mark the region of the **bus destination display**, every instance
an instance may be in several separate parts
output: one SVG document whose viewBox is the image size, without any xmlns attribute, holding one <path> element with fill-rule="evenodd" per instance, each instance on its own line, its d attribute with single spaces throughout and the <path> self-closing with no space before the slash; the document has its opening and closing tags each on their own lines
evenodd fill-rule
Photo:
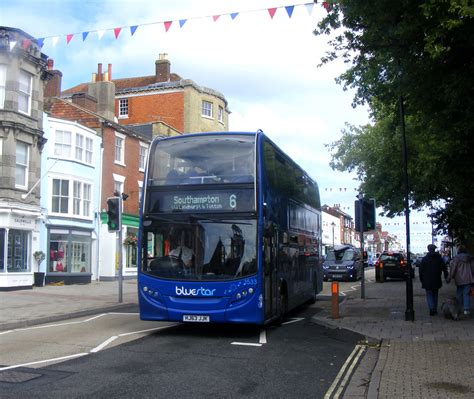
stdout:
<svg viewBox="0 0 474 399">
<path fill-rule="evenodd" d="M 167 193 L 169 192 L 151 192 L 151 207 L 154 212 L 209 212 L 230 211 L 239 212 L 254 211 L 254 190 L 225 190 L 221 192 L 209 191 L 190 191 Z"/>
</svg>

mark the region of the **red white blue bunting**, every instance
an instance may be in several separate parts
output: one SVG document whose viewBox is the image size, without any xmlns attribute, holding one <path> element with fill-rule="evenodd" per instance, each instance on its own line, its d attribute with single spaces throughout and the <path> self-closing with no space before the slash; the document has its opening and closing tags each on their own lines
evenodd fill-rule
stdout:
<svg viewBox="0 0 474 399">
<path fill-rule="evenodd" d="M 173 25 L 178 25 L 180 29 L 183 28 L 187 21 L 193 19 L 208 19 L 216 23 L 223 20 L 227 17 L 229 21 L 234 21 L 240 14 L 267 11 L 271 20 L 273 20 L 276 14 L 282 11 L 286 12 L 288 18 L 292 18 L 295 8 L 300 7 L 306 8 L 308 15 L 312 15 L 314 4 L 319 2 L 315 1 L 291 5 L 261 9 L 250 10 L 207 16 L 187 18 L 176 20 L 169 20 L 143 24 L 139 24 L 131 26 L 124 26 L 99 30 L 95 30 L 72 33 L 64 35 L 48 36 L 36 39 L 36 42 L 41 49 L 46 42 L 50 42 L 53 47 L 57 45 L 62 36 L 64 38 L 67 45 L 77 36 L 81 37 L 83 42 L 90 38 L 92 33 L 97 35 L 97 37 L 100 41 L 107 32 L 112 32 L 115 39 L 118 39 L 123 30 L 129 30 L 131 38 L 134 35 L 139 27 L 153 25 L 163 25 L 165 32 L 169 32 Z M 335 0 L 330 1 L 324 1 L 320 3 L 328 12 L 332 9 L 332 5 Z M 26 44 L 22 43 L 23 47 Z"/>
</svg>

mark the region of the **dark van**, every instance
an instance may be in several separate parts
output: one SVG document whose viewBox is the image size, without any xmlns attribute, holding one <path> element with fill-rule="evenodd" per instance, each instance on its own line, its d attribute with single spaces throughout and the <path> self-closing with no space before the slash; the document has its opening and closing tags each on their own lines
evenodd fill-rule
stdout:
<svg viewBox="0 0 474 399">
<path fill-rule="evenodd" d="M 341 245 L 329 250 L 328 250 L 326 258 L 323 264 L 323 275 L 325 281 L 332 280 L 350 280 L 355 281 L 361 278 L 362 272 L 363 262 L 360 250 L 351 245 Z"/>
</svg>

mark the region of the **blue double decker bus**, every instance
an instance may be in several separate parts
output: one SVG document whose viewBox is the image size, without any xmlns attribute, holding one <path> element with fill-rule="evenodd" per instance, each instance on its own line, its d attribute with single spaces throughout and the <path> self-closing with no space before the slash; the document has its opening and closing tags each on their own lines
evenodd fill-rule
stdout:
<svg viewBox="0 0 474 399">
<path fill-rule="evenodd" d="M 321 217 L 318 185 L 262 132 L 253 133 L 204 133 L 154 139 L 150 147 L 141 207 L 138 260 L 139 264 L 138 282 L 140 317 L 144 320 L 165 320 L 182 322 L 243 323 L 262 325 L 273 321 L 281 322 L 286 312 L 306 302 L 313 301 L 322 288 L 323 276 L 320 256 L 321 246 Z"/>
</svg>

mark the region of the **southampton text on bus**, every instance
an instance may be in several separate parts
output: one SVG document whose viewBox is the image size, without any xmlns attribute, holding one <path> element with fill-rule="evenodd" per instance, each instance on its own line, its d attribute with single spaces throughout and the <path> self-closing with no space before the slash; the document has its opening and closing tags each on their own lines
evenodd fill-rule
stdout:
<svg viewBox="0 0 474 399">
<path fill-rule="evenodd" d="M 255 133 L 204 133 L 154 139 L 150 148 L 142 197 L 138 253 L 139 268 L 138 281 L 140 316 L 143 320 L 167 320 L 183 322 L 240 323 L 264 324 L 273 321 L 281 321 L 287 311 L 308 301 L 313 301 L 322 288 L 323 277 L 321 263 L 321 217 L 318 185 L 262 132 Z"/>
</svg>

